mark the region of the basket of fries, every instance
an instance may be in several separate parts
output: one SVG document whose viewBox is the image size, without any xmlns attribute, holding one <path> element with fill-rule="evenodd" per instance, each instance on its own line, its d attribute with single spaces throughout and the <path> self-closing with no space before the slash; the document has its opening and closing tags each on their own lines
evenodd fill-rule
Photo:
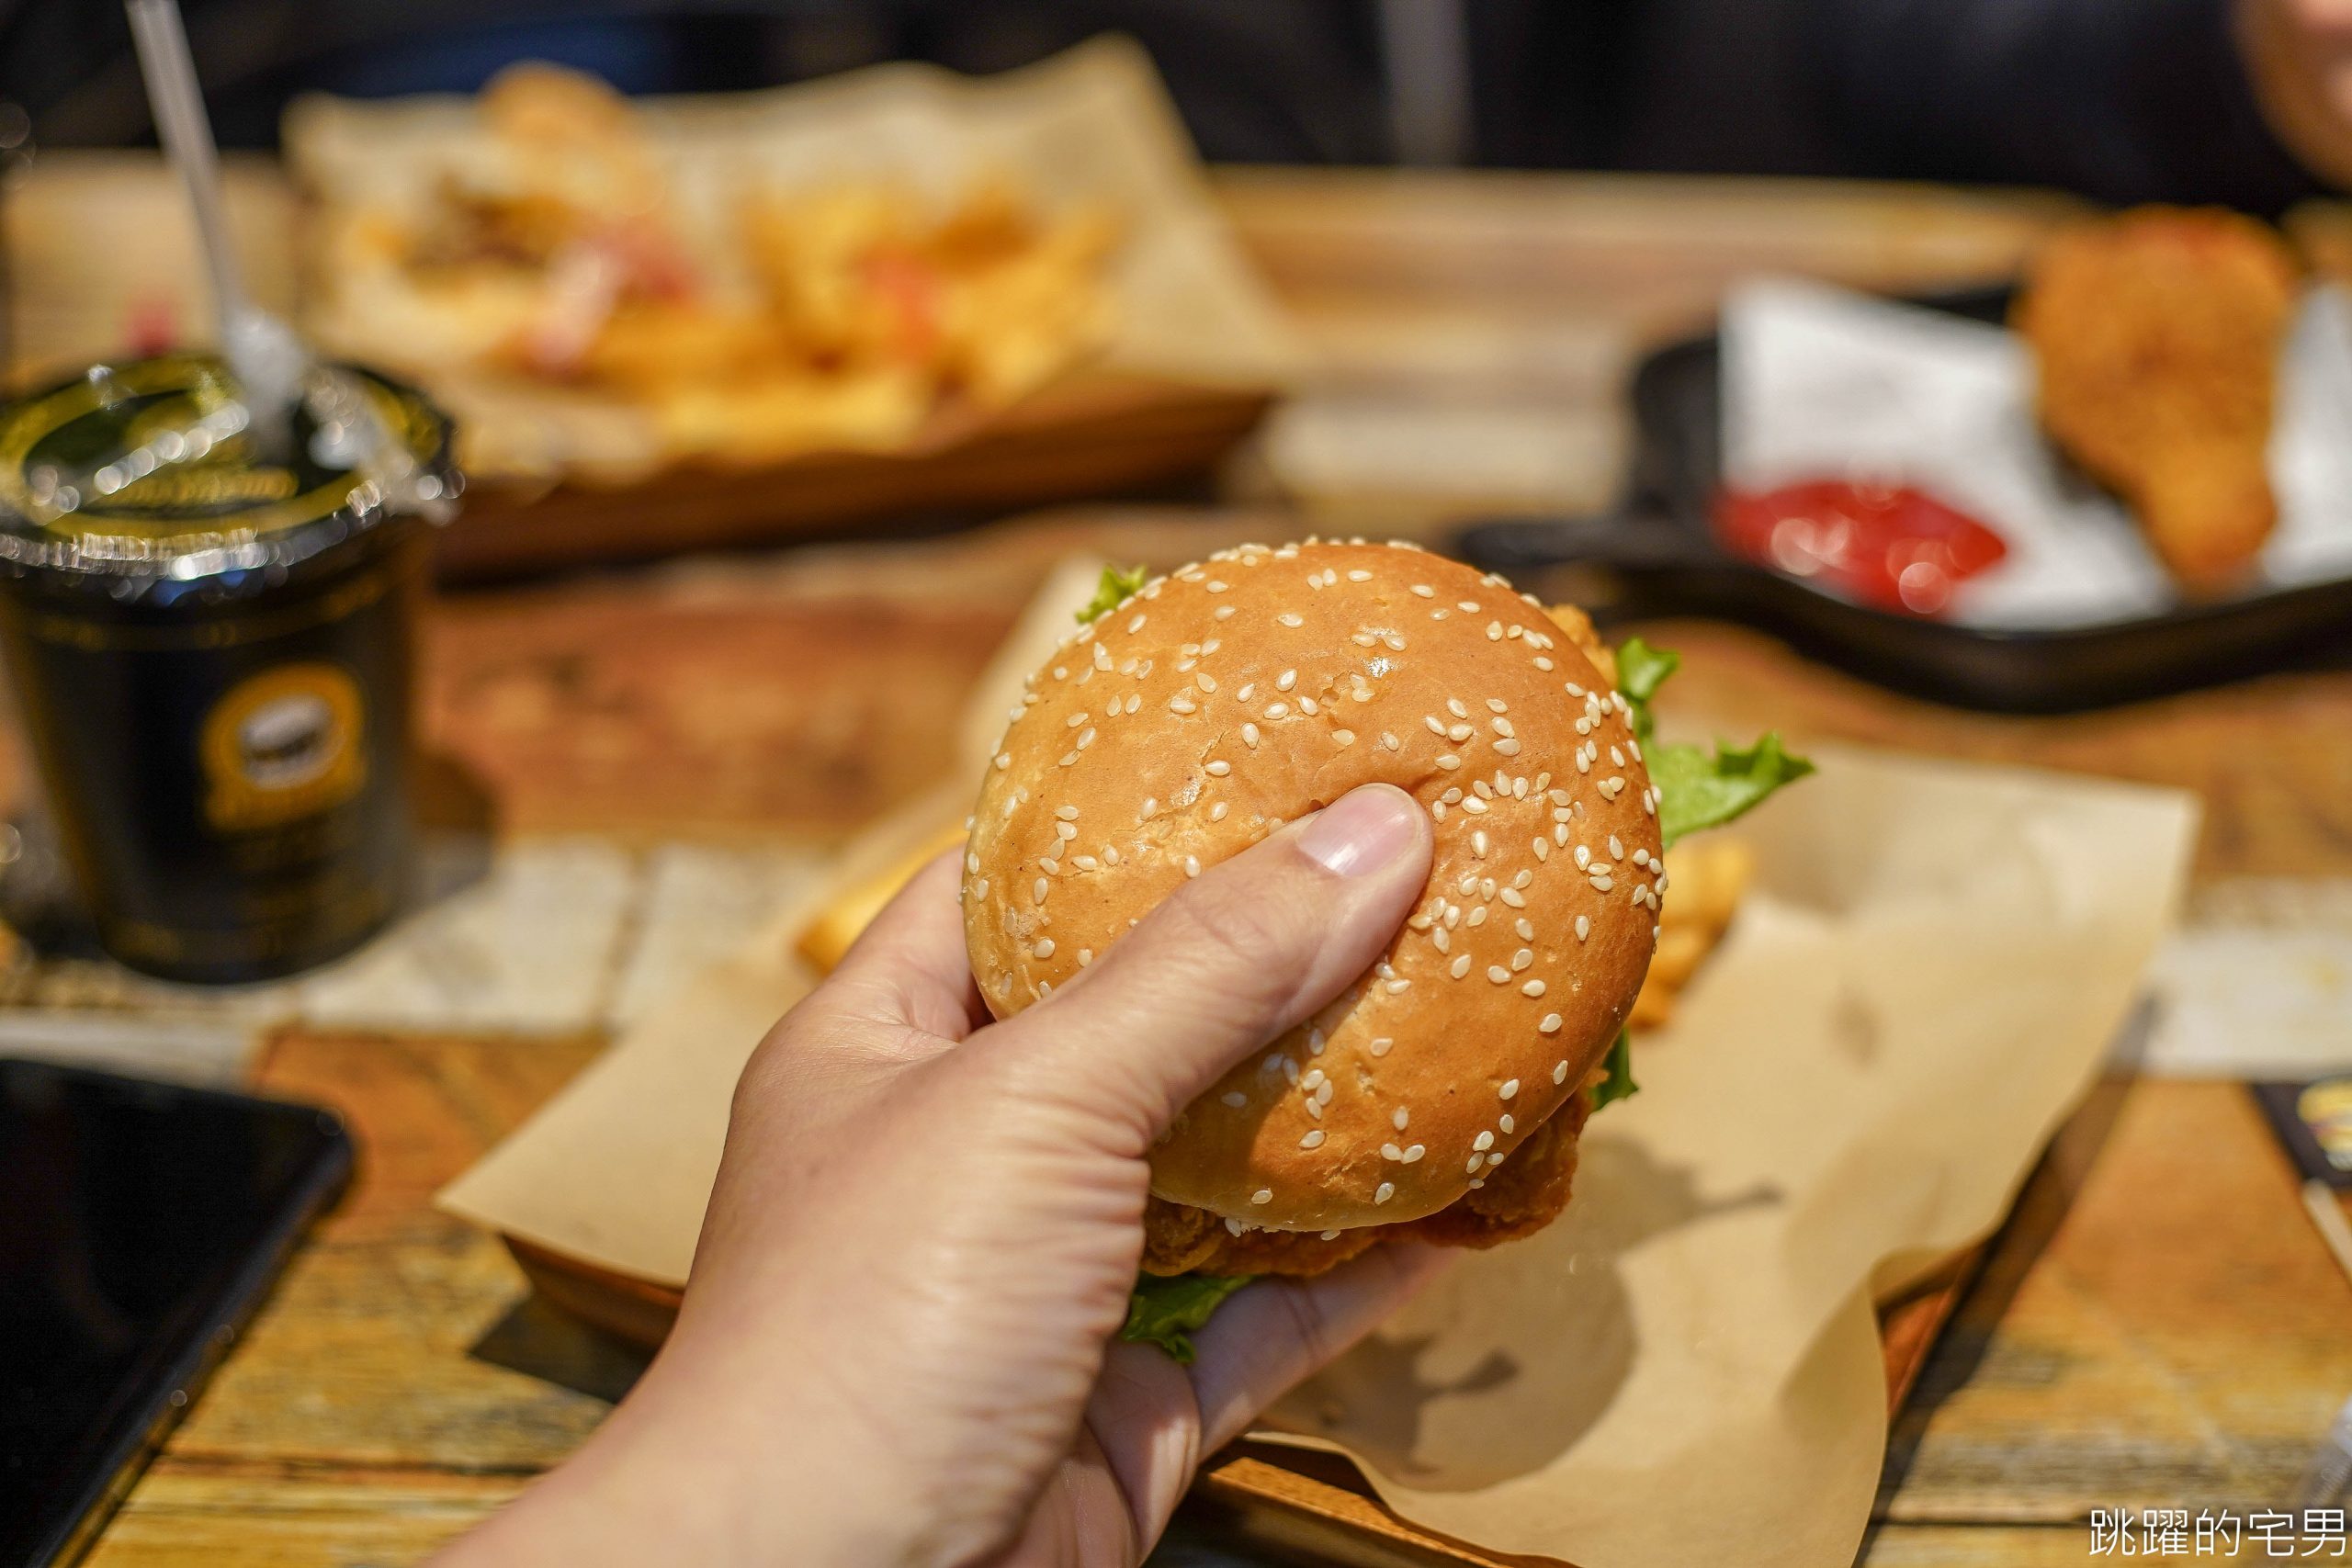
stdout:
<svg viewBox="0 0 2352 1568">
<path fill-rule="evenodd" d="M 1283 319 L 1223 230 L 1150 66 L 1131 45 L 1105 39 L 1024 71 L 972 82 L 923 67 L 888 66 L 807 86 L 714 98 L 627 100 L 594 78 L 544 64 L 511 68 L 474 98 L 305 99 L 288 112 L 284 143 L 304 196 L 304 325 L 324 350 L 413 377 L 455 413 L 474 496 L 444 564 L 493 570 L 786 536 L 900 511 L 978 511 L 1138 486 L 1205 466 L 1250 429 L 1282 386 L 1295 355 Z"/>
</svg>

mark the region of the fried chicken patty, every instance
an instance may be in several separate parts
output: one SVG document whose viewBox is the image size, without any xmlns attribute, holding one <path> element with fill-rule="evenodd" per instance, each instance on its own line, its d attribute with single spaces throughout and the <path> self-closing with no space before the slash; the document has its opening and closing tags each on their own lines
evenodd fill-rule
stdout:
<svg viewBox="0 0 2352 1568">
<path fill-rule="evenodd" d="M 1589 1095 L 1577 1093 L 1506 1162 L 1453 1204 L 1419 1220 L 1323 1233 L 1245 1229 L 1237 1234 L 1216 1213 L 1151 1197 L 1146 1208 L 1143 1272 L 1164 1276 L 1196 1271 L 1223 1275 L 1316 1275 L 1333 1268 L 1383 1241 L 1409 1238 L 1443 1246 L 1486 1247 L 1532 1234 L 1554 1221 L 1568 1202 L 1577 1160 L 1577 1139 L 1589 1111 Z"/>
</svg>

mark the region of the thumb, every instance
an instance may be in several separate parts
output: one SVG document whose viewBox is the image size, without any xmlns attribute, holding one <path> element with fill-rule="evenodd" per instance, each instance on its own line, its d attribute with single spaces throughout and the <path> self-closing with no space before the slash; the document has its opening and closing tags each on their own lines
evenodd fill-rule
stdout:
<svg viewBox="0 0 2352 1568">
<path fill-rule="evenodd" d="M 1411 796 L 1390 785 L 1366 785 L 1186 883 L 1071 983 L 1005 1027 L 1021 1038 L 1020 1053 L 1046 1083 L 1084 1088 L 1093 1107 L 1133 1124 L 1143 1144 L 1154 1139 L 1235 1060 L 1311 1015 L 1375 962 L 1424 889 L 1430 865 L 1431 832 L 1427 814 Z"/>
</svg>

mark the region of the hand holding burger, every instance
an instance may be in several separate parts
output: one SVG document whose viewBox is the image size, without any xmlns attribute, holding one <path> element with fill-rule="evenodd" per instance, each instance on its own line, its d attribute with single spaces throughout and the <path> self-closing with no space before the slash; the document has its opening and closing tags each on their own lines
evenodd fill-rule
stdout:
<svg viewBox="0 0 2352 1568">
<path fill-rule="evenodd" d="M 1485 1244 L 1546 1222 L 1564 1202 L 1589 1082 L 1623 1083 L 1622 1021 L 1655 940 L 1662 846 L 1679 827 L 1730 816 L 1800 768 L 1777 750 L 1644 757 L 1655 660 L 1607 678 L 1608 652 L 1489 578 L 1405 548 L 1311 546 L 1238 551 L 1139 591 L 1039 671 L 989 775 L 967 850 L 923 871 L 756 1052 L 737 1089 L 721 1166 L 676 1330 L 641 1382 L 578 1455 L 447 1554 L 456 1562 L 1139 1562 L 1204 1455 L 1394 1309 L 1446 1256 L 1423 1241 Z M 1130 1302 L 1139 1268 L 1170 1277 Z M 1662 802 L 1651 768 L 1686 780 Z"/>
</svg>

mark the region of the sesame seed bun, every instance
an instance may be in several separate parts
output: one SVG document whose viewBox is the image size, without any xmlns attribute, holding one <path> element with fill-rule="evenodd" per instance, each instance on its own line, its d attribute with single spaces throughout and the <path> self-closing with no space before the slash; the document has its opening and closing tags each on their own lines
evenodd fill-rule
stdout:
<svg viewBox="0 0 2352 1568">
<path fill-rule="evenodd" d="M 1652 953 L 1663 874 L 1654 797 L 1625 706 L 1588 654 L 1589 626 L 1565 627 L 1498 579 L 1408 547 L 1310 543 L 1276 548 L 1245 546 L 1155 581 L 1070 638 L 1030 681 L 986 776 L 972 825 L 963 894 L 969 956 L 983 996 L 998 1017 L 1011 1016 L 1067 980 L 1187 879 L 1363 784 L 1387 783 L 1410 793 L 1433 817 L 1435 862 L 1427 889 L 1383 960 L 1307 1022 L 1234 1067 L 1190 1109 L 1152 1156 L 1154 1193 L 1250 1226 L 1317 1232 L 1407 1221 L 1440 1211 L 1474 1190 L 1582 1086 L 1625 1020 Z"/>
</svg>

